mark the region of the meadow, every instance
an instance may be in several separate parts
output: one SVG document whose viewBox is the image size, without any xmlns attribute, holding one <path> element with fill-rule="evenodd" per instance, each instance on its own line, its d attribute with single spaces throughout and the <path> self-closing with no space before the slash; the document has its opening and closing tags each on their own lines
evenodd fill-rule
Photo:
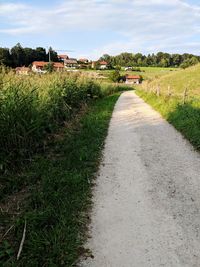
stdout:
<svg viewBox="0 0 200 267">
<path fill-rule="evenodd" d="M 167 74 L 173 73 L 179 70 L 179 68 L 172 68 L 154 67 L 139 67 L 140 71 L 127 71 L 123 70 L 123 67 L 120 71 L 120 73 L 122 76 L 127 74 L 132 75 L 140 75 L 143 77 L 144 81 L 153 81 L 153 80 L 161 77 Z M 112 71 L 114 70 L 80 70 L 84 73 L 86 73 L 90 76 L 95 76 L 95 74 L 100 77 L 102 76 L 107 79 L 102 79 L 109 82 L 109 77 Z"/>
<path fill-rule="evenodd" d="M 200 63 L 198 65 L 166 75 L 149 82 L 150 81 L 145 82 L 137 88 L 137 94 L 142 97 L 145 101 L 153 106 L 157 110 L 161 113 L 164 118 L 165 118 L 191 142 L 196 149 L 200 150 L 200 74 Z"/>
<path fill-rule="evenodd" d="M 187 91 L 188 97 L 193 98 L 197 98 L 199 97 L 200 89 L 200 64 L 196 65 L 186 69 L 178 69 L 178 71 L 169 73 L 160 77 L 156 77 L 155 79 L 151 81 L 147 81 L 143 83 L 143 87 L 146 88 L 151 91 L 156 91 L 157 88 L 160 87 L 160 90 L 163 95 L 171 94 L 175 97 L 182 97 L 185 89 L 187 88 Z"/>
</svg>

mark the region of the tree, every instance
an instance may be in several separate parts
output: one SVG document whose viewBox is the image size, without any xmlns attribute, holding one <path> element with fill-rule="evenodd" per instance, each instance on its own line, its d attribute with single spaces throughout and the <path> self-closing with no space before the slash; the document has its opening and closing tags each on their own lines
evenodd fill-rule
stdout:
<svg viewBox="0 0 200 267">
<path fill-rule="evenodd" d="M 13 67 L 23 66 L 25 63 L 25 57 L 24 50 L 20 44 L 21 43 L 17 43 L 11 50 L 12 64 Z"/>
<path fill-rule="evenodd" d="M 111 81 L 115 82 L 119 82 L 121 77 L 120 75 L 120 71 L 118 70 L 113 70 L 115 71 L 111 72 L 109 77 Z"/>
<path fill-rule="evenodd" d="M 180 67 L 184 69 L 197 64 L 199 63 L 199 60 L 195 57 L 191 57 L 193 58 L 189 58 L 184 61 L 180 66 Z"/>
<path fill-rule="evenodd" d="M 56 52 L 51 48 L 53 47 L 50 47 L 47 55 L 46 60 L 49 61 L 49 52 L 50 54 L 50 61 L 55 62 L 59 61 L 58 60 L 58 57 L 57 52 Z"/>
<path fill-rule="evenodd" d="M 180 64 L 182 63 L 182 60 L 181 55 L 177 54 L 173 54 L 172 57 L 172 62 L 173 66 L 177 67 L 181 65 Z"/>
<path fill-rule="evenodd" d="M 193 65 L 195 65 L 199 63 L 199 60 L 195 57 L 193 56 L 190 60 L 190 64 Z"/>
<path fill-rule="evenodd" d="M 49 63 L 44 66 L 44 70 L 45 70 L 50 73 L 52 73 L 54 69 L 53 63 L 49 62 L 51 63 Z"/>
<path fill-rule="evenodd" d="M 11 66 L 11 56 L 8 48 L 0 48 L 0 65 Z"/>
<path fill-rule="evenodd" d="M 35 55 L 35 50 L 34 50 L 31 48 L 24 48 L 24 64 L 25 66 L 29 66 L 32 62 L 36 60 Z"/>
<path fill-rule="evenodd" d="M 46 51 L 45 49 L 41 47 L 37 47 L 35 50 L 35 60 L 40 61 L 46 61 L 47 56 Z"/>
</svg>

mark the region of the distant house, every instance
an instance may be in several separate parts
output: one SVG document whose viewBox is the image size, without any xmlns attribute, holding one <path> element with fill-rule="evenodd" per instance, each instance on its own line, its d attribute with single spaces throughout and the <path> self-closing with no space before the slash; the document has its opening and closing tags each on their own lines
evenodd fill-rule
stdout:
<svg viewBox="0 0 200 267">
<path fill-rule="evenodd" d="M 28 75 L 31 71 L 31 69 L 27 67 L 23 66 L 24 67 L 18 67 L 15 69 L 16 73 L 16 74 L 23 75 Z"/>
<path fill-rule="evenodd" d="M 63 61 L 67 59 L 69 59 L 68 55 L 58 55 L 58 59 Z"/>
<path fill-rule="evenodd" d="M 46 73 L 46 71 L 44 67 L 49 64 L 49 62 L 39 61 L 34 61 L 32 64 L 32 71 L 38 73 Z M 60 62 L 52 62 L 53 64 L 54 70 L 57 71 L 63 71 L 64 67 L 64 64 Z"/>
<path fill-rule="evenodd" d="M 40 61 L 34 61 L 32 64 L 32 71 L 38 73 L 45 73 L 44 68 L 44 66 L 48 64 L 48 62 Z"/>
<path fill-rule="evenodd" d="M 100 67 L 99 68 L 103 70 L 103 69 L 107 69 L 108 63 L 105 61 L 100 61 L 99 63 Z"/>
<path fill-rule="evenodd" d="M 65 59 L 64 62 L 64 66 L 67 68 L 77 68 L 78 67 L 78 63 L 76 59 L 72 58 L 68 58 L 70 59 Z"/>
<path fill-rule="evenodd" d="M 140 84 L 141 80 L 141 76 L 137 75 L 126 75 L 126 78 L 125 83 L 128 84 Z"/>
<path fill-rule="evenodd" d="M 130 67 L 125 67 L 124 69 L 125 71 L 129 71 L 130 70 L 131 72 L 132 68 L 133 67 L 128 66 Z"/>
<path fill-rule="evenodd" d="M 90 63 L 89 62 L 89 60 L 85 58 L 81 58 L 77 61 L 84 64 Z"/>
<path fill-rule="evenodd" d="M 54 70 L 60 72 L 64 70 L 64 64 L 60 62 L 53 62 L 53 64 Z"/>
</svg>

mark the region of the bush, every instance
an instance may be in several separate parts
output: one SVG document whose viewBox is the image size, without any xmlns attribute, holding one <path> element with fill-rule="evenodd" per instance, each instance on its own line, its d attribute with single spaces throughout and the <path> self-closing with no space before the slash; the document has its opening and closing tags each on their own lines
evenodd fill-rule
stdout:
<svg viewBox="0 0 200 267">
<path fill-rule="evenodd" d="M 110 80 L 114 82 L 119 82 L 120 78 L 121 78 L 120 73 L 120 71 L 116 69 L 115 71 L 114 69 L 114 71 L 110 73 Z"/>
</svg>

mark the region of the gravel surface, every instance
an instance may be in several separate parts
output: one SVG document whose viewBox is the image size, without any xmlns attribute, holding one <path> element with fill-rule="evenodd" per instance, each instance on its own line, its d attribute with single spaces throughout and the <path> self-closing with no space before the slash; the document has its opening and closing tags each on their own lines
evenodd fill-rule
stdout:
<svg viewBox="0 0 200 267">
<path fill-rule="evenodd" d="M 91 217 L 90 236 L 86 248 L 90 249 L 93 256 L 81 260 L 80 266 L 85 267 L 159 267 L 163 266 L 184 267 L 200 267 L 200 156 L 182 136 L 155 111 L 133 92 L 129 91 L 122 94 L 115 107 L 110 124 L 102 161 L 94 190 L 94 204 Z"/>
</svg>

